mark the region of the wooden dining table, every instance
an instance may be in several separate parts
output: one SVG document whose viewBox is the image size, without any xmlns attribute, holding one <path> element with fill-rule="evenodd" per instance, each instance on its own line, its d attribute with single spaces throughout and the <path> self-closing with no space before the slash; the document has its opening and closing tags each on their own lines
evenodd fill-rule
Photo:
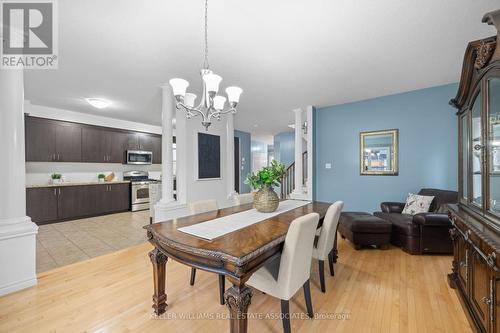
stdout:
<svg viewBox="0 0 500 333">
<path fill-rule="evenodd" d="M 267 263 L 280 256 L 285 238 L 291 222 L 296 218 L 314 212 L 320 215 L 320 226 L 330 204 L 321 202 L 311 202 L 303 206 L 282 213 L 273 217 L 221 236 L 212 240 L 203 239 L 177 230 L 180 228 L 241 212 L 253 208 L 251 204 L 236 206 L 148 225 L 144 227 L 147 231 L 148 239 L 155 248 L 149 254 L 153 268 L 153 281 L 154 285 L 153 306 L 154 311 L 158 316 L 166 312 L 167 298 L 165 287 L 166 273 L 166 263 L 169 258 L 194 268 L 224 275 L 232 283 L 232 287 L 225 291 L 224 298 L 229 310 L 230 332 L 235 333 L 242 333 L 247 332 L 247 311 L 251 301 L 252 294 L 251 289 L 244 284 L 255 271 Z M 333 252 L 334 262 L 336 258 L 336 248 Z"/>
</svg>

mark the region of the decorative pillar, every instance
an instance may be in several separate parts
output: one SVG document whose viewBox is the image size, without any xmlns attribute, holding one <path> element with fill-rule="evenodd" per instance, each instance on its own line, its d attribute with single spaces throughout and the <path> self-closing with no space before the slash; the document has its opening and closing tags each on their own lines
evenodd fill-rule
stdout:
<svg viewBox="0 0 500 333">
<path fill-rule="evenodd" d="M 227 179 L 226 183 L 228 196 L 228 199 L 232 199 L 236 194 L 235 189 L 235 172 L 234 167 L 235 163 L 234 158 L 234 116 L 231 112 L 227 115 L 226 136 L 227 134 L 226 143 L 226 159 Z"/>
<path fill-rule="evenodd" d="M 3 156 L 2 163 L 0 163 L 0 173 L 3 177 L 3 185 L 0 194 L 0 268 L 0 295 L 2 295 L 35 285 L 37 281 L 36 276 L 36 236 L 38 228 L 26 214 L 25 153 L 24 118 L 24 95 L 23 70 L 9 69 L 0 71 L 0 112 L 2 116 L 0 123 L 0 146 Z"/>
<path fill-rule="evenodd" d="M 306 136 L 307 146 L 306 150 L 307 150 L 307 172 L 306 193 L 307 200 L 313 200 L 313 174 L 314 174 L 313 170 L 314 166 L 313 155 L 313 143 L 314 123 L 313 116 L 314 110 L 313 106 L 307 106 L 306 111 L 306 124 L 307 122 L 306 128 L 307 132 Z"/>
<path fill-rule="evenodd" d="M 165 83 L 162 87 L 162 184 L 161 188 L 162 192 L 162 199 L 154 206 L 153 222 L 163 221 L 182 216 L 187 214 L 182 210 L 186 207 L 184 201 L 179 202 L 179 194 L 185 198 L 185 192 L 179 193 L 179 187 L 185 187 L 185 179 L 177 177 L 177 200 L 174 199 L 173 180 L 174 175 L 173 168 L 173 138 L 174 134 L 173 127 L 173 118 L 175 114 L 175 102 L 170 85 Z M 179 135 L 176 136 L 176 149 L 177 157 L 179 160 L 179 155 L 184 154 L 185 146 L 184 140 L 180 140 Z M 178 177 L 183 170 L 184 166 L 177 164 Z M 178 128 L 180 121 L 176 123 L 177 133 L 182 135 L 184 130 Z"/>
<path fill-rule="evenodd" d="M 174 201 L 173 194 L 173 150 L 172 146 L 173 142 L 173 127 L 172 122 L 175 105 L 174 98 L 171 90 L 170 85 L 163 85 L 162 88 L 162 195 L 161 204 L 164 205 L 168 204 Z"/>
<path fill-rule="evenodd" d="M 290 196 L 293 198 L 302 198 L 303 192 L 303 171 L 302 150 L 303 152 L 302 143 L 302 109 L 299 108 L 292 111 L 295 113 L 295 145 L 294 149 L 295 153 L 295 168 L 294 180 L 295 186 L 293 191 Z"/>
</svg>

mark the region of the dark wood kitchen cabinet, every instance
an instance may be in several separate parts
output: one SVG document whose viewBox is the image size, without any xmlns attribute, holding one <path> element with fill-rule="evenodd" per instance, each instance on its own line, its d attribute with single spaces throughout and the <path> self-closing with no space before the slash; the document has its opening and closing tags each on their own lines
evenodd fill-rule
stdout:
<svg viewBox="0 0 500 333">
<path fill-rule="evenodd" d="M 32 221 L 38 224 L 43 224 L 81 218 L 108 214 L 126 211 L 130 209 L 130 183 L 108 184 L 104 184 L 67 186 L 31 188 L 26 189 L 26 199 L 27 215 L 31 217 Z"/>
<path fill-rule="evenodd" d="M 84 126 L 82 129 L 82 161 L 86 162 L 103 163 L 125 163 L 125 152 L 127 148 L 128 137 L 127 133 L 96 127 Z"/>
<path fill-rule="evenodd" d="M 153 164 L 161 164 L 161 135 L 82 124 L 28 116 L 25 118 L 26 136 L 26 161 L 49 162 L 78 162 L 101 163 L 126 163 L 126 150 L 140 150 L 153 152 Z"/>
<path fill-rule="evenodd" d="M 81 128 L 78 124 L 39 118 L 27 117 L 25 130 L 26 144 L 26 161 L 56 162 L 81 162 L 82 158 L 81 153 L 81 137 L 82 133 Z"/>
<path fill-rule="evenodd" d="M 57 188 L 45 187 L 47 188 L 30 188 L 26 190 L 26 207 L 27 211 L 26 214 L 31 217 L 33 221 L 41 223 L 49 221 L 53 221 L 58 219 L 58 197 Z"/>
</svg>

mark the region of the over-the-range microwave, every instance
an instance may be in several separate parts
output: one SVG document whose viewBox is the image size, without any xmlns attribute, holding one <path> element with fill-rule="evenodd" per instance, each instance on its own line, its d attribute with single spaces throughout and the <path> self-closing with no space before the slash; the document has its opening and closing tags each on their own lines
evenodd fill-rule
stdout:
<svg viewBox="0 0 500 333">
<path fill-rule="evenodd" d="M 145 165 L 152 164 L 152 152 L 150 151 L 128 150 L 126 152 L 126 158 L 127 164 L 140 164 Z"/>
</svg>

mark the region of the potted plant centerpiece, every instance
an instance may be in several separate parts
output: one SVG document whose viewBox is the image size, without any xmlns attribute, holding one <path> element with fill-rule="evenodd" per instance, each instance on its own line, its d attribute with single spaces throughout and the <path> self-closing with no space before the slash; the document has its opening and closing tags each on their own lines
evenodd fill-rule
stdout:
<svg viewBox="0 0 500 333">
<path fill-rule="evenodd" d="M 106 175 L 101 173 L 102 174 L 98 174 L 98 181 L 101 182 L 105 182 L 105 179 Z"/>
<path fill-rule="evenodd" d="M 245 183 L 257 191 L 254 197 L 255 208 L 260 212 L 273 212 L 278 208 L 279 202 L 279 197 L 272 187 L 279 186 L 282 179 L 286 172 L 285 165 L 273 159 L 270 166 L 264 167 L 256 173 L 252 173 L 248 174 Z"/>
<path fill-rule="evenodd" d="M 58 173 L 53 173 L 51 176 L 51 180 L 53 184 L 58 184 L 62 182 L 62 175 Z"/>
</svg>

